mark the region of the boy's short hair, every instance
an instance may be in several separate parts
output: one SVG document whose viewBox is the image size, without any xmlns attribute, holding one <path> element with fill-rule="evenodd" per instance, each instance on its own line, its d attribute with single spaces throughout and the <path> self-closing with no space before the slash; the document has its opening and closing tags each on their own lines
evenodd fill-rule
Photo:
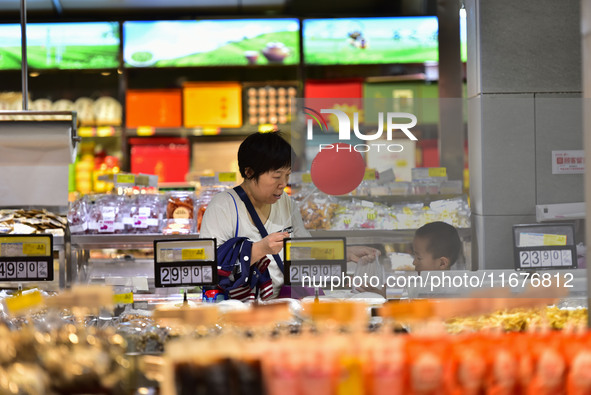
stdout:
<svg viewBox="0 0 591 395">
<path fill-rule="evenodd" d="M 294 152 L 290 144 L 283 138 L 283 134 L 279 132 L 259 133 L 250 134 L 241 144 L 238 151 L 238 164 L 240 173 L 244 179 L 251 179 L 258 180 L 260 175 L 269 171 L 276 170 L 283 168 L 291 168 L 292 161 L 295 156 Z M 253 173 L 248 178 L 246 172 L 247 167 L 251 169 Z"/>
<path fill-rule="evenodd" d="M 450 266 L 454 264 L 459 258 L 462 246 L 457 229 L 453 226 L 441 221 L 427 223 L 427 224 L 417 229 L 414 236 L 427 239 L 427 251 L 433 255 L 433 258 L 447 257 L 450 262 Z"/>
</svg>

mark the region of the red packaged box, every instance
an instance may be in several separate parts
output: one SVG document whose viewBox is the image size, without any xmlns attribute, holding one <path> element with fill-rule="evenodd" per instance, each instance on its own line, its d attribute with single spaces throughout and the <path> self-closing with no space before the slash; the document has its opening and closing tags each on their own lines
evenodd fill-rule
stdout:
<svg viewBox="0 0 591 395">
<path fill-rule="evenodd" d="M 131 172 L 135 174 L 141 173 L 158 175 L 160 182 L 186 182 L 185 178 L 190 168 L 190 148 L 188 139 L 182 138 L 154 137 L 156 138 L 131 138 L 129 141 L 131 156 L 130 160 L 131 164 Z"/>
<path fill-rule="evenodd" d="M 362 99 L 362 80 L 353 79 L 355 80 L 310 80 L 305 83 L 305 98 L 337 98 Z M 346 103 L 347 104 L 352 101 L 347 100 L 342 101 L 335 101 L 335 103 L 342 104 Z"/>
</svg>

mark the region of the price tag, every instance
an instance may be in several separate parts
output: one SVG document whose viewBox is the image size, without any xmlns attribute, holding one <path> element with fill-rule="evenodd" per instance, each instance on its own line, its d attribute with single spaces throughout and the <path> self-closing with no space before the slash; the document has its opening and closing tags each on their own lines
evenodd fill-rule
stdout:
<svg viewBox="0 0 591 395">
<path fill-rule="evenodd" d="M 190 249 L 183 249 L 181 253 L 181 260 L 185 261 L 190 260 L 204 260 L 206 256 L 205 255 L 205 250 L 202 248 L 196 249 L 192 249 L 188 248 Z"/>
<path fill-rule="evenodd" d="M 567 239 L 566 235 L 565 235 L 544 234 L 543 237 L 543 245 L 546 246 L 562 246 L 566 245 Z"/>
<path fill-rule="evenodd" d="M 132 304 L 133 302 L 133 294 L 134 293 L 130 292 L 129 293 L 119 294 L 114 294 L 113 297 L 113 303 L 116 304 Z"/>
<path fill-rule="evenodd" d="M 442 167 L 437 167 L 439 168 L 429 168 L 428 171 L 428 176 L 431 177 L 447 177 L 446 168 Z"/>
<path fill-rule="evenodd" d="M 311 173 L 305 173 L 303 174 L 302 175 L 302 182 L 305 183 L 312 183 Z"/>
<path fill-rule="evenodd" d="M 44 300 L 42 294 L 36 290 L 32 291 L 23 292 L 22 294 L 6 298 L 6 305 L 8 309 L 11 313 L 16 313 L 27 310 L 44 305 Z"/>
<path fill-rule="evenodd" d="M 218 178 L 219 182 L 230 182 L 235 183 L 236 181 L 236 173 L 234 172 L 220 172 L 222 173 L 218 173 Z"/>
<path fill-rule="evenodd" d="M 204 127 L 202 130 L 202 134 L 205 135 L 216 135 L 220 134 L 220 128 L 210 127 Z"/>
<path fill-rule="evenodd" d="M 46 244 L 42 243 L 24 243 L 23 246 L 23 254 L 27 256 L 38 256 L 47 255 L 49 251 L 46 251 Z"/>
<path fill-rule="evenodd" d="M 135 184 L 135 175 L 131 174 L 117 174 L 116 179 L 116 183 L 119 184 Z"/>
<path fill-rule="evenodd" d="M 141 126 L 137 128 L 136 132 L 138 136 L 151 136 L 155 134 L 155 128 L 150 126 Z"/>
<path fill-rule="evenodd" d="M 107 137 L 112 136 L 115 134 L 115 130 L 114 127 L 110 126 L 99 126 L 101 127 L 97 127 L 97 136 L 100 137 Z"/>
<path fill-rule="evenodd" d="M 295 284 L 311 287 L 319 286 L 324 287 L 322 284 L 337 288 L 346 287 L 342 280 L 343 276 L 346 271 L 346 242 L 344 238 L 297 238 L 297 239 L 284 239 L 284 276 L 286 285 Z M 331 281 L 331 277 L 338 277 L 338 285 Z"/>
<path fill-rule="evenodd" d="M 574 224 L 549 223 L 549 224 L 513 225 L 514 239 L 514 243 L 515 269 L 520 270 L 549 269 L 554 269 L 575 268 L 577 264 L 576 255 L 576 247 L 574 243 Z"/>
<path fill-rule="evenodd" d="M 258 131 L 261 133 L 268 133 L 273 132 L 278 128 L 274 125 L 272 124 L 260 124 L 258 127 Z"/>
<path fill-rule="evenodd" d="M 78 135 L 81 137 L 93 137 L 94 135 L 95 129 L 92 127 L 82 127 L 78 128 Z"/>
<path fill-rule="evenodd" d="M 363 179 L 364 180 L 376 180 L 376 171 L 375 169 L 367 168 L 365 169 L 365 173 Z"/>
<path fill-rule="evenodd" d="M 328 259 L 330 260 L 335 259 L 335 250 L 332 248 L 312 248 L 311 251 L 311 255 L 312 259 L 324 260 Z"/>
<path fill-rule="evenodd" d="M 216 246 L 215 239 L 185 239 L 181 240 L 154 240 L 154 252 L 155 287 L 168 287 L 191 286 L 209 285 L 217 283 L 217 275 Z"/>
<path fill-rule="evenodd" d="M 32 281 L 52 281 L 54 276 L 53 269 L 53 236 L 49 234 L 41 235 L 5 235 L 0 237 L 0 281 L 17 281 L 21 282 Z"/>
</svg>

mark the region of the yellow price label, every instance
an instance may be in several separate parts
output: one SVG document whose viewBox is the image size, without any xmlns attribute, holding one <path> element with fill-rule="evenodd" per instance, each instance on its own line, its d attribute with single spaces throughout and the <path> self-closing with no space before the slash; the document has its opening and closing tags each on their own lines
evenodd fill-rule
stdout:
<svg viewBox="0 0 591 395">
<path fill-rule="evenodd" d="M 155 128 L 150 126 L 139 126 L 136 131 L 138 136 L 151 136 L 155 134 Z"/>
<path fill-rule="evenodd" d="M 101 137 L 105 137 L 112 136 L 115 134 L 115 131 L 113 127 L 111 126 L 102 126 L 97 128 L 97 136 Z"/>
<path fill-rule="evenodd" d="M 220 172 L 222 173 L 218 173 L 218 178 L 220 182 L 236 182 L 236 173 L 234 172 Z"/>
<path fill-rule="evenodd" d="M 567 237 L 566 235 L 544 234 L 543 237 L 543 245 L 546 246 L 562 246 L 566 245 L 567 241 Z"/>
<path fill-rule="evenodd" d="M 267 133 L 274 132 L 276 128 L 275 125 L 271 124 L 260 124 L 258 127 L 258 131 L 261 133 Z"/>
<path fill-rule="evenodd" d="M 80 127 L 78 130 L 78 135 L 81 137 L 92 137 L 94 134 L 94 128 L 92 127 Z"/>
<path fill-rule="evenodd" d="M 202 247 L 197 249 L 183 249 L 182 251 L 181 258 L 183 261 L 186 260 L 203 260 L 206 258 L 205 251 Z"/>
<path fill-rule="evenodd" d="M 121 184 L 135 184 L 135 175 L 131 174 L 118 174 L 116 178 L 116 183 Z"/>
<path fill-rule="evenodd" d="M 335 250 L 332 248 L 321 248 L 313 247 L 312 249 L 311 247 L 311 252 L 310 256 L 312 259 L 323 260 L 328 260 L 335 259 Z"/>
<path fill-rule="evenodd" d="M 218 135 L 220 132 L 220 128 L 210 127 L 204 127 L 202 130 L 202 134 L 205 135 Z"/>
<path fill-rule="evenodd" d="M 439 168 L 429 168 L 428 171 L 428 176 L 431 177 L 447 177 L 446 168 L 442 167 L 437 167 Z"/>
<path fill-rule="evenodd" d="M 305 173 L 303 174 L 302 175 L 302 182 L 305 183 L 312 183 L 311 173 Z"/>
<path fill-rule="evenodd" d="M 130 292 L 129 293 L 119 294 L 114 294 L 113 296 L 113 300 L 114 304 L 132 304 L 133 302 L 133 294 L 134 293 Z"/>
<path fill-rule="evenodd" d="M 27 256 L 39 256 L 48 255 L 46 252 L 46 244 L 44 243 L 24 243 L 23 246 L 23 254 Z"/>
<path fill-rule="evenodd" d="M 44 302 L 43 297 L 39 291 L 32 291 L 19 295 L 7 298 L 6 299 L 6 305 L 8 309 L 11 313 L 16 313 L 20 311 L 29 309 L 34 307 L 41 306 Z"/>
<path fill-rule="evenodd" d="M 376 180 L 376 171 L 375 169 L 367 168 L 366 170 L 365 168 L 365 173 L 363 179 L 364 180 Z"/>
</svg>

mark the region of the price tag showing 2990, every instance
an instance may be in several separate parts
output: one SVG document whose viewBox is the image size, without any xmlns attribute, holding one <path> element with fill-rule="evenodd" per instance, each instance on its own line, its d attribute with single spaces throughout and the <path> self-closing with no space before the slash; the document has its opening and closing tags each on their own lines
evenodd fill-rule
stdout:
<svg viewBox="0 0 591 395">
<path fill-rule="evenodd" d="M 183 240 L 155 240 L 154 244 L 155 274 L 155 287 L 195 286 L 215 284 L 217 279 L 216 245 L 214 239 L 185 239 Z"/>
<path fill-rule="evenodd" d="M 209 284 L 213 283 L 213 268 L 210 266 L 166 266 L 159 268 L 160 272 L 160 281 L 162 285 L 171 286 L 183 286 L 190 285 Z"/>
</svg>

